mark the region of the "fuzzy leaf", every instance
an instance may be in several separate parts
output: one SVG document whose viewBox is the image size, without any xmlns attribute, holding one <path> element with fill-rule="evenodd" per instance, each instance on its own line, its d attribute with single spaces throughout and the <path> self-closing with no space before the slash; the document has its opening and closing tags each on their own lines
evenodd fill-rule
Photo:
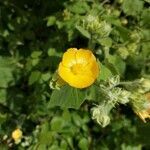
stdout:
<svg viewBox="0 0 150 150">
<path fill-rule="evenodd" d="M 69 7 L 67 8 L 72 12 L 78 14 L 83 14 L 87 12 L 90 8 L 87 4 L 87 3 L 83 1 L 82 2 L 78 1 L 80 2 L 76 1 L 78 2 L 74 3 L 74 5 L 72 5 Z"/>
<path fill-rule="evenodd" d="M 106 66 L 111 70 L 114 75 L 116 74 L 123 75 L 124 71 L 125 71 L 126 65 L 124 61 L 117 55 L 109 55 L 109 56 L 106 62 Z"/>
<path fill-rule="evenodd" d="M 124 0 L 123 5 L 122 7 L 124 12 L 128 15 L 136 16 L 137 14 L 137 16 L 142 12 L 144 3 L 142 0 L 131 0 L 133 1 L 129 0 Z"/>
<path fill-rule="evenodd" d="M 130 30 L 129 30 L 124 27 L 115 25 L 115 28 L 119 34 L 121 38 L 121 40 L 126 41 L 130 40 L 129 39 Z"/>
<path fill-rule="evenodd" d="M 67 85 L 63 86 L 60 90 L 54 90 L 51 96 L 50 102 L 49 103 L 49 107 L 60 106 L 64 108 L 73 108 L 78 109 L 83 102 L 84 100 L 84 98 L 86 94 L 85 92 L 86 92 L 85 90 L 81 90 L 74 88 L 71 87 Z"/>
<path fill-rule="evenodd" d="M 110 76 L 111 78 L 112 74 L 110 70 L 105 66 L 101 64 L 100 68 L 101 70 L 98 80 L 107 80 Z"/>
<path fill-rule="evenodd" d="M 80 26 L 76 26 L 76 29 L 84 36 L 89 39 L 91 38 L 91 37 L 90 33 Z"/>
</svg>

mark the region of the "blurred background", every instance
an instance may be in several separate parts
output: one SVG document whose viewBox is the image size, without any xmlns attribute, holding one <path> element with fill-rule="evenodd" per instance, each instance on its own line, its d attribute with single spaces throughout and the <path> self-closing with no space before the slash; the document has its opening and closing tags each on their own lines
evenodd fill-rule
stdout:
<svg viewBox="0 0 150 150">
<path fill-rule="evenodd" d="M 92 101 L 84 102 L 79 110 L 71 109 L 62 109 L 59 107 L 49 107 L 50 96 L 53 90 L 49 85 L 61 59 L 63 53 L 70 47 L 85 48 L 92 48 L 96 57 L 103 62 L 107 48 L 112 56 L 110 60 L 117 68 L 122 80 L 133 80 L 144 77 L 150 79 L 150 17 L 149 0 L 56 0 L 0 0 L 0 150 L 58 150 L 111 150 L 150 150 L 150 122 L 145 123 L 136 116 L 130 106 L 118 105 L 111 112 L 111 122 L 107 127 L 103 128 L 91 119 L 91 111 Z M 19 128 L 23 134 L 17 142 L 12 136 L 12 132 Z M 108 75 L 111 72 L 106 71 Z"/>
</svg>

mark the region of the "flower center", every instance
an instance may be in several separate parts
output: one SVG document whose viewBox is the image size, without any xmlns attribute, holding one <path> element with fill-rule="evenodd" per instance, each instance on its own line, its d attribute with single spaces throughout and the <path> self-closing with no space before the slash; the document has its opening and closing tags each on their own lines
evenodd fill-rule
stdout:
<svg viewBox="0 0 150 150">
<path fill-rule="evenodd" d="M 71 72 L 72 70 L 73 74 L 78 75 L 76 74 L 81 74 L 84 70 L 84 68 L 82 64 L 76 64 L 71 67 Z"/>
</svg>

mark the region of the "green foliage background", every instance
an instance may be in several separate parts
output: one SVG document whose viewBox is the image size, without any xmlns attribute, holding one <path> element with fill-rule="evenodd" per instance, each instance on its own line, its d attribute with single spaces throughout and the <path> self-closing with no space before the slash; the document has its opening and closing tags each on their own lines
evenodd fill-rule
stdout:
<svg viewBox="0 0 150 150">
<path fill-rule="evenodd" d="M 85 150 L 89 149 L 98 150 L 107 150 L 111 149 L 120 150 L 133 150 L 150 149 L 150 123 L 145 124 L 134 114 L 130 106 L 118 105 L 110 112 L 111 124 L 103 128 L 91 119 L 91 108 L 93 105 L 93 101 L 85 101 L 85 93 L 80 91 L 76 93 L 75 89 L 66 86 L 60 89 L 64 94 L 61 100 L 56 88 L 54 75 L 62 56 L 66 49 L 72 47 L 92 49 L 94 54 L 101 63 L 101 74 L 98 80 L 105 80 L 114 75 L 119 75 L 123 81 L 132 81 L 144 77 L 150 80 L 150 17 L 149 0 L 60 0 L 1 0 L 0 3 L 0 150 L 15 149 L 24 150 L 22 149 L 33 150 L 70 150 L 78 149 Z M 19 144 L 15 144 L 11 137 L 11 133 L 18 127 L 23 131 L 23 139 Z M 86 95 L 89 99 L 95 95 L 90 88 L 90 95 Z M 94 100 L 101 99 L 101 95 L 97 94 Z M 73 101 L 78 94 L 79 99 Z M 63 107 L 73 107 L 68 109 Z M 80 107 L 78 110 L 73 109 Z"/>
</svg>

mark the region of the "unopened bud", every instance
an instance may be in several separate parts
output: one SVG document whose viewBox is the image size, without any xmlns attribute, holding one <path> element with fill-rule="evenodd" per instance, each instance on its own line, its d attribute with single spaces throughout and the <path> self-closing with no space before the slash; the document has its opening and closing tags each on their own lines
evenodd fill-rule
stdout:
<svg viewBox="0 0 150 150">
<path fill-rule="evenodd" d="M 110 118 L 107 114 L 107 110 L 105 110 L 105 107 L 97 106 L 99 107 L 94 107 L 92 110 L 92 119 L 96 120 L 98 124 L 99 124 L 103 127 L 106 127 L 110 122 Z"/>
<path fill-rule="evenodd" d="M 145 92 L 146 92 L 150 91 L 150 80 L 148 79 L 143 79 L 142 84 L 143 89 L 144 87 Z"/>
<path fill-rule="evenodd" d="M 146 119 L 150 119 L 150 104 L 149 93 L 145 94 L 146 95 L 142 94 L 136 96 L 139 96 L 134 100 L 133 104 L 133 108 L 135 112 L 143 121 L 144 122 L 146 122 Z"/>
<path fill-rule="evenodd" d="M 125 47 L 119 47 L 118 52 L 122 59 L 126 59 L 129 55 L 128 49 Z"/>
</svg>

